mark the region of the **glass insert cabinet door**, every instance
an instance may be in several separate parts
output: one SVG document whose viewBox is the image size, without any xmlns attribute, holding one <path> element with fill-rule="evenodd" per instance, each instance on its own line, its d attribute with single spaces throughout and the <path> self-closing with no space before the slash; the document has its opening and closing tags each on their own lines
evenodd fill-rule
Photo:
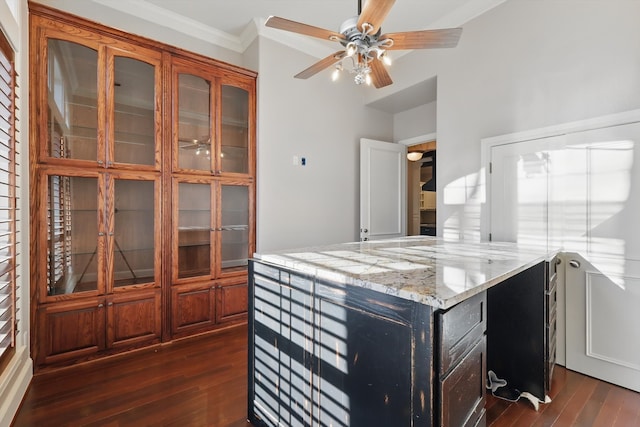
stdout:
<svg viewBox="0 0 640 427">
<path fill-rule="evenodd" d="M 58 158 L 96 161 L 98 156 L 98 46 L 89 47 L 69 41 L 56 39 L 48 39 L 48 46 L 47 105 L 48 117 L 47 124 L 49 132 L 49 157 Z"/>
<path fill-rule="evenodd" d="M 132 285 L 150 284 L 159 282 L 155 276 L 156 270 L 156 244 L 155 240 L 156 214 L 156 182 L 152 180 L 139 180 L 119 178 L 112 179 L 114 196 L 113 211 L 113 232 L 108 233 L 114 238 L 108 241 L 108 253 L 112 254 L 113 271 L 110 275 L 114 288 Z"/>
<path fill-rule="evenodd" d="M 160 69 L 159 63 L 148 63 L 149 58 L 140 59 L 115 55 L 111 55 L 113 63 L 113 83 L 108 86 L 113 100 L 111 114 L 112 114 L 113 132 L 108 139 L 114 143 L 107 146 L 109 150 L 108 157 L 117 163 L 155 166 L 159 161 L 159 154 L 156 149 L 156 141 L 160 139 L 158 133 L 161 128 L 160 121 L 160 91 L 156 89 L 156 84 L 160 79 L 159 75 Z"/>
<path fill-rule="evenodd" d="M 177 149 L 178 169 L 203 171 L 210 173 L 214 171 L 212 164 L 212 143 L 214 139 L 213 114 L 215 96 L 213 83 L 203 77 L 186 73 L 179 73 L 177 77 L 178 92 Z"/>
<path fill-rule="evenodd" d="M 194 181 L 176 181 L 173 188 L 178 194 L 177 210 L 174 214 L 175 221 L 174 236 L 174 253 L 178 255 L 174 262 L 174 280 L 198 277 L 215 278 L 230 273 L 245 271 L 251 248 L 249 243 L 252 237 L 250 223 L 250 185 L 223 184 L 219 182 Z"/>
<path fill-rule="evenodd" d="M 183 279 L 192 277 L 205 276 L 210 277 L 212 272 L 212 240 L 213 236 L 212 215 L 212 187 L 210 183 L 196 182 L 178 182 L 174 188 L 178 192 L 177 215 L 177 229 L 175 233 L 177 237 L 177 246 L 173 253 L 177 255 L 177 274 L 177 279 Z"/>
<path fill-rule="evenodd" d="M 156 261 L 158 252 L 156 243 L 157 213 L 157 180 L 128 179 L 102 174 L 90 176 L 47 175 L 46 201 L 47 207 L 46 225 L 47 229 L 47 276 L 46 297 L 87 292 L 102 294 L 118 287 L 158 283 Z"/>
<path fill-rule="evenodd" d="M 245 174 L 249 173 L 249 139 L 251 122 L 249 105 L 250 105 L 249 92 L 247 88 L 240 87 L 227 84 L 223 84 L 221 90 L 221 129 L 219 161 L 221 173 L 234 173 Z"/>
<path fill-rule="evenodd" d="M 227 82 L 208 73 L 177 66 L 174 81 L 178 100 L 174 116 L 177 117 L 174 134 L 176 147 L 174 169 L 217 175 L 224 174 L 237 174 L 248 175 L 251 171 L 250 137 L 254 120 L 253 119 L 251 87 L 247 84 Z"/>
<path fill-rule="evenodd" d="M 159 141 L 160 125 L 160 92 L 158 88 L 160 77 L 160 56 L 157 52 L 141 50 L 140 56 L 129 53 L 125 57 L 116 48 L 100 49 L 100 45 L 88 46 L 67 40 L 52 38 L 47 40 L 47 86 L 46 91 L 47 131 L 49 142 L 46 157 L 56 159 L 70 159 L 96 162 L 101 166 L 111 167 L 116 163 L 123 165 L 130 164 L 158 169 L 160 165 Z M 102 60 L 99 55 L 105 55 L 108 66 L 99 70 L 98 65 Z"/>
<path fill-rule="evenodd" d="M 220 247 L 220 273 L 229 272 L 240 269 L 242 270 L 246 268 L 250 249 L 249 245 L 251 229 L 250 230 L 249 186 L 243 185 L 236 185 L 220 184 L 220 216 L 218 232 Z"/>
<path fill-rule="evenodd" d="M 47 252 L 47 283 L 46 292 L 47 296 L 53 296 L 98 290 L 99 282 L 99 273 L 102 269 L 103 247 L 98 237 L 98 222 L 100 209 L 98 205 L 98 177 L 51 175 L 47 176 L 47 233 L 48 237 Z"/>
</svg>

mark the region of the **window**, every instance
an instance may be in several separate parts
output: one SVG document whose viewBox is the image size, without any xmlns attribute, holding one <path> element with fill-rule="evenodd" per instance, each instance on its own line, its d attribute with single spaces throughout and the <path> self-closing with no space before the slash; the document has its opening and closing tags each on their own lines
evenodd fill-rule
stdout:
<svg viewBox="0 0 640 427">
<path fill-rule="evenodd" d="M 17 329 L 16 312 L 16 297 L 18 293 L 16 282 L 17 234 L 16 222 L 17 216 L 16 183 L 17 179 L 16 170 L 16 82 L 16 75 L 14 67 L 14 53 L 6 37 L 0 31 L 0 362 L 5 360 L 15 347 L 15 341 Z"/>
</svg>

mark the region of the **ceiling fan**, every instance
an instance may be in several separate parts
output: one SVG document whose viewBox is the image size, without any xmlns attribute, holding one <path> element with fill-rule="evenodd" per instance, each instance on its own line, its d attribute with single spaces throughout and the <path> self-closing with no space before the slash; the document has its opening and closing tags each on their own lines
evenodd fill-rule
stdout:
<svg viewBox="0 0 640 427">
<path fill-rule="evenodd" d="M 294 76 L 295 78 L 306 79 L 337 63 L 336 72 L 342 71 L 342 61 L 349 58 L 352 66 L 350 72 L 355 74 L 355 84 L 372 83 L 378 89 L 393 83 L 384 65 L 388 59 L 385 53 L 389 50 L 402 50 L 456 47 L 463 28 L 428 30 L 381 34 L 381 25 L 396 0 L 367 0 L 363 10 L 361 0 L 358 0 L 358 15 L 343 22 L 338 32 L 328 30 L 274 16 L 268 18 L 265 25 L 274 28 L 337 42 L 345 48 L 336 52 L 321 60 Z"/>
</svg>

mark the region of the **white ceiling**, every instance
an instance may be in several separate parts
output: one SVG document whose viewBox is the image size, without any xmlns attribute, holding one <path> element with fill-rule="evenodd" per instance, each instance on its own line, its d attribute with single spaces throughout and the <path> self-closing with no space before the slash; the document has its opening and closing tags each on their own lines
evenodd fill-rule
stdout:
<svg viewBox="0 0 640 427">
<path fill-rule="evenodd" d="M 285 44 L 322 58 L 335 50 L 333 43 L 264 27 L 264 20 L 273 15 L 338 32 L 341 22 L 358 13 L 358 0 L 126 0 L 92 0 L 93 2 L 203 40 L 237 52 L 243 52 L 257 34 L 278 40 Z M 458 27 L 507 0 L 397 0 L 382 25 L 383 32 L 398 32 L 429 29 Z M 415 107 L 415 99 L 422 99 L 423 103 L 435 101 L 435 82 L 415 86 L 406 95 L 377 101 L 375 108 L 394 113 Z M 408 103 L 403 100 L 408 97 L 414 100 Z M 395 57 L 406 52 L 393 52 Z M 305 68 L 310 64 L 301 64 L 301 69 Z"/>
<path fill-rule="evenodd" d="M 208 41 L 235 50 L 243 49 L 232 43 L 241 41 L 252 22 L 263 23 L 269 16 L 273 15 L 331 30 L 338 31 L 341 23 L 349 17 L 357 15 L 358 0 L 126 0 L 91 0 L 94 2 L 175 30 L 191 35 L 196 35 L 200 32 L 207 32 Z M 397 0 L 385 20 L 383 26 L 383 32 L 396 32 L 461 26 L 466 22 L 507 0 Z"/>
<path fill-rule="evenodd" d="M 358 14 L 358 0 L 352 0 L 159 0 L 145 0 L 150 4 L 173 12 L 235 36 L 240 36 L 245 27 L 255 18 L 266 18 L 272 14 L 316 26 L 337 31 L 341 23 L 347 18 Z M 424 29 L 432 23 L 475 0 L 398 0 L 385 20 L 385 31 L 390 32 Z"/>
</svg>

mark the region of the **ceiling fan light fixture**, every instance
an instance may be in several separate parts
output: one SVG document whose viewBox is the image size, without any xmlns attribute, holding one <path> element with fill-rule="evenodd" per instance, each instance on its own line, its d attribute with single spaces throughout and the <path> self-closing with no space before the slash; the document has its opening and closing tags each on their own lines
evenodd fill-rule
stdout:
<svg viewBox="0 0 640 427">
<path fill-rule="evenodd" d="M 385 65 L 390 66 L 392 63 L 392 61 L 388 54 L 386 50 L 381 49 L 377 49 L 377 56 L 378 60 L 382 61 Z"/>
<path fill-rule="evenodd" d="M 346 55 L 350 57 L 353 57 L 356 53 L 358 51 L 358 47 L 354 41 L 350 42 L 346 45 Z"/>
<path fill-rule="evenodd" d="M 334 81 L 334 82 L 338 80 L 340 76 L 341 72 L 340 66 L 339 68 L 337 65 L 332 74 L 332 81 Z"/>
<path fill-rule="evenodd" d="M 354 79 L 354 83 L 355 81 L 356 85 L 361 85 L 365 83 L 366 82 L 366 78 L 364 73 L 363 72 L 359 72 L 355 75 Z"/>
</svg>

